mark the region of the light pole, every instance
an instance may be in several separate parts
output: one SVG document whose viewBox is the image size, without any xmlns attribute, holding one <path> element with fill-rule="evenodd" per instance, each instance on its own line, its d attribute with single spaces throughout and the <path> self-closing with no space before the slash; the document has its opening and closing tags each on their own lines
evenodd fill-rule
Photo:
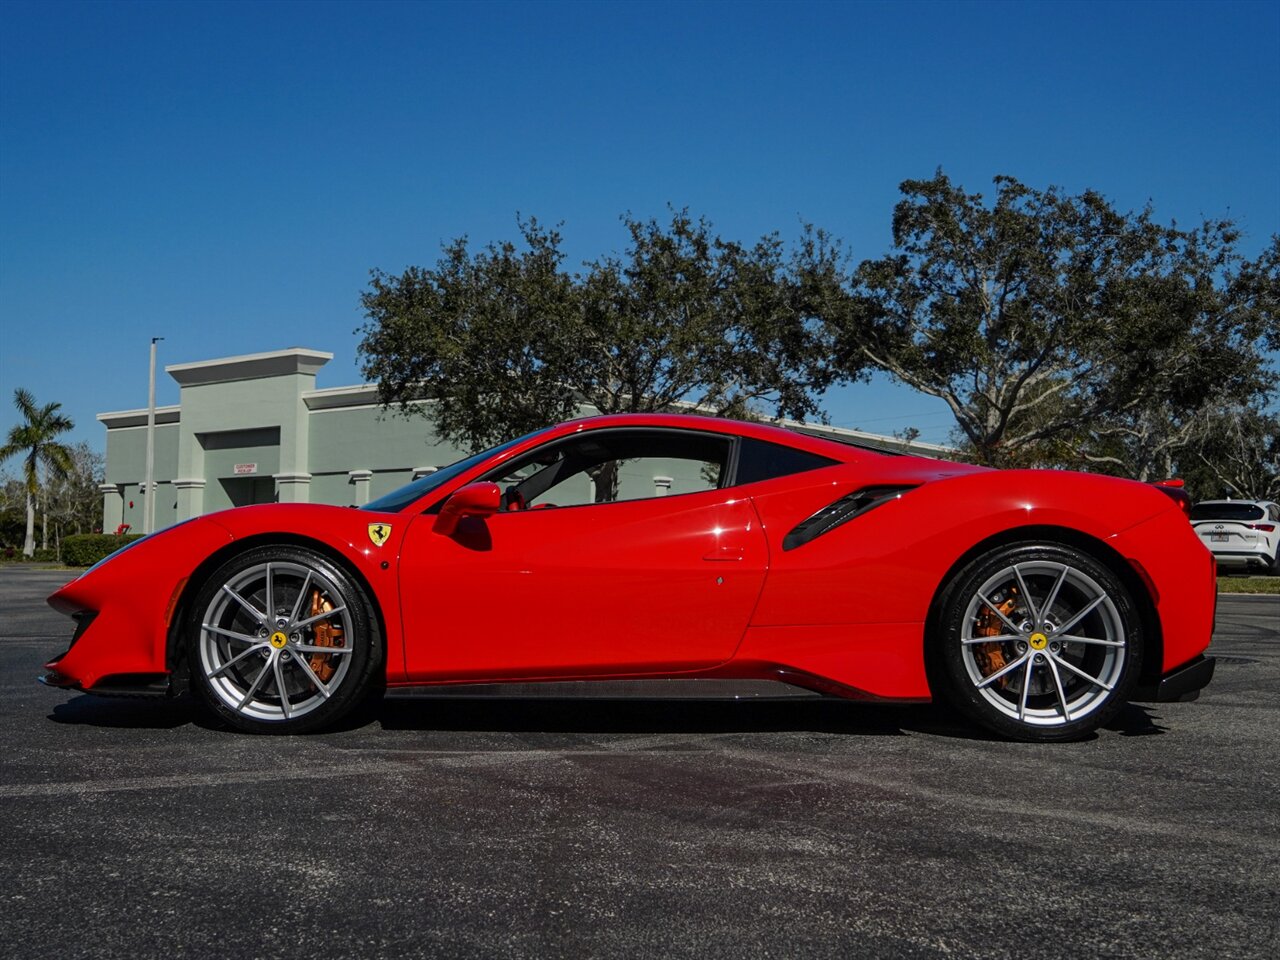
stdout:
<svg viewBox="0 0 1280 960">
<path fill-rule="evenodd" d="M 153 533 L 155 522 L 154 445 L 156 404 L 155 399 L 155 377 L 157 344 L 164 337 L 152 337 L 150 349 L 149 394 L 147 428 L 143 512 L 143 534 Z"/>
</svg>

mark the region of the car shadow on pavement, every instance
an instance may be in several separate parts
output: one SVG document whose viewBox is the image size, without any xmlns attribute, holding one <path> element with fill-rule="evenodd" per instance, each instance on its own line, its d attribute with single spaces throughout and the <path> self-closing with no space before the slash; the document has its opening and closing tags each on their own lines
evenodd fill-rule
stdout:
<svg viewBox="0 0 1280 960">
<path fill-rule="evenodd" d="M 946 708 L 930 704 L 867 704 L 836 700 L 711 700 L 438 698 L 422 697 L 372 701 L 318 734 L 335 734 L 377 727 L 390 731 L 643 734 L 798 733 L 802 732 L 882 737 L 918 734 L 972 741 L 998 741 L 1002 739 L 970 724 Z M 173 700 L 106 698 L 82 694 L 54 707 L 47 719 L 59 724 L 128 729 L 174 729 L 188 724 L 208 730 L 230 730 L 190 695 Z M 1124 736 L 1150 736 L 1167 732 L 1148 707 L 1128 703 L 1103 729 Z"/>
<path fill-rule="evenodd" d="M 899 736 L 913 731 L 984 740 L 982 732 L 955 720 L 929 705 L 866 705 L 834 700 L 766 701 L 711 700 L 438 698 L 422 697 L 371 701 L 318 734 L 333 734 L 378 727 L 390 731 L 606 733 L 644 733 L 817 732 L 861 736 Z M 191 695 L 168 700 L 108 698 L 83 693 L 55 706 L 47 718 L 55 723 L 109 728 L 172 729 L 188 724 L 205 729 L 230 730 Z"/>
<path fill-rule="evenodd" d="M 930 705 L 868 705 L 836 700 L 766 701 L 754 700 L 532 699 L 455 698 L 387 699 L 356 720 L 375 720 L 387 730 L 435 730 L 528 733 L 697 733 L 808 732 L 863 736 L 900 736 L 912 731 L 933 732 L 940 726 L 955 729 L 955 735 L 982 736 L 975 730 L 951 723 Z"/>
<path fill-rule="evenodd" d="M 54 707 L 48 718 L 57 724 L 82 725 L 110 728 L 169 729 L 189 724 L 209 727 L 212 719 L 200 705 L 188 697 L 171 700 L 137 698 L 133 699 L 95 696 L 91 694 L 82 694 Z"/>
<path fill-rule="evenodd" d="M 1134 703 L 1128 703 L 1123 706 L 1113 719 L 1104 725 L 1104 729 L 1128 737 L 1159 735 L 1168 732 L 1168 727 L 1158 725 L 1159 718 L 1150 707 Z"/>
</svg>

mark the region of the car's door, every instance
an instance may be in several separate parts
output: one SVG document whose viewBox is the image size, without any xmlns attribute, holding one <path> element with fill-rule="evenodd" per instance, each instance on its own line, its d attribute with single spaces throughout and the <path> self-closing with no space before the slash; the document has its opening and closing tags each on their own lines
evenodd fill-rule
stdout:
<svg viewBox="0 0 1280 960">
<path fill-rule="evenodd" d="M 406 533 L 400 568 L 409 679 L 488 679 L 675 672 L 709 666 L 731 658 L 757 601 L 767 565 L 767 547 L 752 504 L 718 483 L 728 464 L 729 438 L 714 435 L 704 443 L 691 430 L 594 431 L 589 439 L 571 438 L 509 466 L 493 481 L 510 480 L 505 511 L 484 519 L 466 518 L 450 537 L 435 532 L 432 514 L 417 516 Z"/>
</svg>

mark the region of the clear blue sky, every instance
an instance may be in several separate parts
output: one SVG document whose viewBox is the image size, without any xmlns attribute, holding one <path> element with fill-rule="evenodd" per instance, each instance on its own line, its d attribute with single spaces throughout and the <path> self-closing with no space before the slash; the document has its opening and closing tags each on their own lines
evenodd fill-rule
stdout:
<svg viewBox="0 0 1280 960">
<path fill-rule="evenodd" d="M 1230 215 L 1242 222 L 1250 255 L 1280 228 L 1280 11 L 1278 3 L 727 3 L 427 4 L 0 3 L 0 431 L 13 424 L 12 389 L 27 386 L 41 402 L 59 400 L 78 425 L 72 439 L 105 444 L 97 412 L 145 406 L 148 338 L 162 334 L 162 365 L 302 345 L 335 353 L 319 386 L 360 383 L 355 354 L 367 271 L 433 263 L 442 242 L 465 233 L 478 243 L 514 236 L 516 211 L 563 223 L 567 251 L 576 262 L 623 247 L 618 214 L 661 215 L 669 202 L 707 216 L 724 236 L 748 240 L 775 229 L 792 238 L 803 218 L 838 234 L 857 258 L 884 254 L 899 181 L 943 169 L 970 190 L 987 189 L 994 174 L 1009 173 L 1033 185 L 1100 190 L 1126 210 L 1151 202 L 1161 220 Z M 838 391 L 827 401 L 832 422 L 885 432 L 915 424 L 927 439 L 944 442 L 953 424 L 941 403 L 887 383 Z M 159 402 L 177 402 L 177 384 L 160 374 Z"/>
</svg>

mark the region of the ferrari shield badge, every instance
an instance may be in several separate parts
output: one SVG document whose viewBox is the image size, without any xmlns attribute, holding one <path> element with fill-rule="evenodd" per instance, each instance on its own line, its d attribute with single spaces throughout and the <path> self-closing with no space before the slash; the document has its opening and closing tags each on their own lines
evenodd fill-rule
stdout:
<svg viewBox="0 0 1280 960">
<path fill-rule="evenodd" d="M 384 523 L 368 524 L 368 537 L 375 546 L 380 547 L 384 544 L 389 537 L 392 531 L 392 526 Z"/>
</svg>

